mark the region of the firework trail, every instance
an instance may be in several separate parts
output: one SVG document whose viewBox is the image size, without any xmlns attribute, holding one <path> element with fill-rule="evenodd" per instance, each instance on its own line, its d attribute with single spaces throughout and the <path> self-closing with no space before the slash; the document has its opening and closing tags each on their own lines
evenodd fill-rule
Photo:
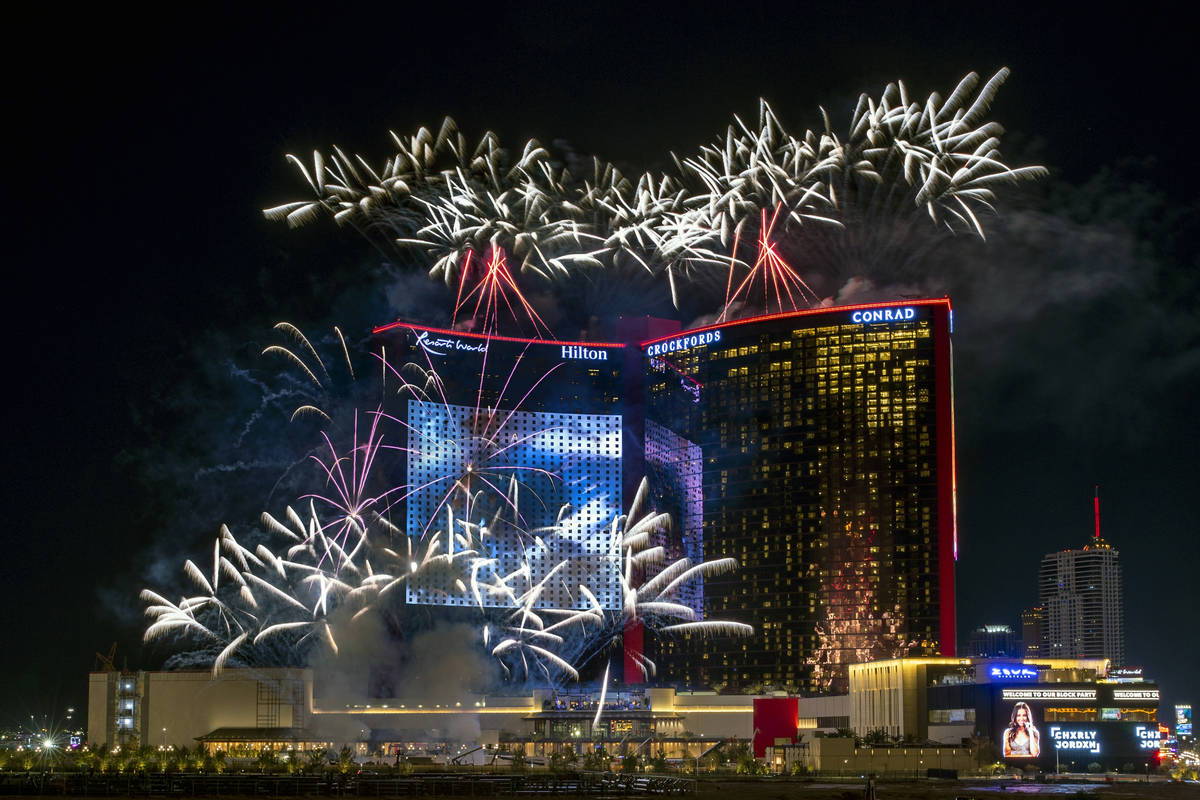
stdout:
<svg viewBox="0 0 1200 800">
<path fill-rule="evenodd" d="M 319 417 L 327 423 L 332 423 L 330 409 L 342 399 L 340 390 L 346 382 L 335 380 L 331 375 L 329 366 L 312 342 L 300 329 L 288 322 L 279 322 L 273 327 L 294 342 L 294 346 L 274 344 L 263 349 L 262 355 L 282 358 L 284 362 L 298 370 L 300 381 L 292 384 L 291 393 L 302 400 L 290 415 L 293 421 L 309 415 Z M 337 342 L 336 355 L 338 363 L 343 365 L 351 385 L 358 379 L 345 337 L 339 327 L 333 326 L 333 333 Z"/>
<path fill-rule="evenodd" d="M 418 247 L 431 261 L 430 274 L 452 285 L 469 252 L 482 253 L 497 245 L 521 259 L 520 269 L 548 278 L 562 275 L 573 267 L 599 263 L 580 246 L 595 239 L 577 219 L 583 211 L 567 204 L 569 176 L 537 141 L 529 141 L 514 161 L 489 131 L 472 151 L 453 120 L 446 117 L 436 135 L 424 127 L 407 139 L 391 133 L 397 152 L 376 170 L 362 156 L 349 157 L 336 146 L 328 157 L 314 151 L 311 167 L 293 155 L 288 156 L 318 199 L 287 203 L 264 212 L 269 219 L 284 220 L 293 227 L 310 222 L 327 213 L 389 249 L 395 245 Z"/>
</svg>

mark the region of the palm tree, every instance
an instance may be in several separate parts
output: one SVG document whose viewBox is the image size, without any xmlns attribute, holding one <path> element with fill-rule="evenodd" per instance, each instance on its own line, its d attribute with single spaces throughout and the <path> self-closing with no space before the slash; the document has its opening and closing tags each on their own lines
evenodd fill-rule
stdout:
<svg viewBox="0 0 1200 800">
<path fill-rule="evenodd" d="M 274 767 L 278 765 L 278 755 L 271 747 L 265 747 L 258 753 L 257 762 L 259 764 L 260 772 L 272 772 Z"/>
<path fill-rule="evenodd" d="M 343 774 L 348 773 L 354 764 L 354 754 L 352 750 L 348 745 L 344 745 L 339 752 L 338 757 L 338 770 Z"/>
<path fill-rule="evenodd" d="M 306 753 L 306 763 L 305 765 L 306 771 L 323 771 L 327 764 L 328 748 L 320 747 L 308 750 Z"/>
</svg>

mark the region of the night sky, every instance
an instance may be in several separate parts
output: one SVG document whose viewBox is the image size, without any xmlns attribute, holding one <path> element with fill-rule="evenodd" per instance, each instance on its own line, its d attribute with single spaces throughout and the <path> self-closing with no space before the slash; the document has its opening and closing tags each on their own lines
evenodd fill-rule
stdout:
<svg viewBox="0 0 1200 800">
<path fill-rule="evenodd" d="M 330 222 L 295 231 L 263 219 L 260 209 L 306 195 L 284 155 L 337 145 L 379 161 L 390 153 L 387 130 L 408 134 L 451 114 L 472 141 L 489 128 L 513 149 L 531 137 L 562 140 L 638 172 L 721 135 L 735 112 L 753 118 L 764 96 L 794 133 L 819 124 L 818 104 L 842 127 L 860 91 L 877 96 L 889 80 L 904 79 L 914 96 L 950 91 L 965 73 L 1013 69 L 990 115 L 1009 130 L 1002 148 L 1009 162 L 1048 165 L 1052 177 L 1004 199 L 987 244 L 962 239 L 934 258 L 918 290 L 950 294 L 955 306 L 959 487 L 959 637 L 983 622 L 1019 625 L 1019 610 L 1036 602 L 1036 573 L 1043 553 L 1083 544 L 1091 531 L 1092 486 L 1101 484 L 1104 536 L 1121 551 L 1125 582 L 1127 660 L 1161 681 L 1165 702 L 1200 702 L 1200 637 L 1196 633 L 1198 430 L 1193 408 L 1200 384 L 1200 284 L 1190 49 L 1183 27 L 995 8 L 880 6 L 762 4 L 655 10 L 599 3 L 581 12 L 541 3 L 456 17 L 414 16 L 400 5 L 358 13 L 326 6 L 318 17 L 282 7 L 273 15 L 177 20 L 104 16 L 46 19 L 5 31 L 7 279 L 12 347 L 8 370 L 2 603 L 5 628 L 0 724 L 83 704 L 94 652 L 118 642 L 118 664 L 153 669 L 168 653 L 140 645 L 140 589 L 151 585 L 179 595 L 184 557 L 205 558 L 221 522 L 240 532 L 285 501 L 273 481 L 288 460 L 286 418 L 259 419 L 255 372 L 276 370 L 257 357 L 279 319 L 316 331 L 338 324 L 355 339 L 396 316 L 396 286 L 380 278 L 376 251 Z"/>
</svg>

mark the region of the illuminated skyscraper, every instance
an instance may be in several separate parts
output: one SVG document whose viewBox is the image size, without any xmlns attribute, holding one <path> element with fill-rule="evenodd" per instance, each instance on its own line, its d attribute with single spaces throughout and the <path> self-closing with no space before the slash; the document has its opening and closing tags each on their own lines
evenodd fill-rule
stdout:
<svg viewBox="0 0 1200 800">
<path fill-rule="evenodd" d="M 685 331 L 644 343 L 646 467 L 656 502 L 679 521 L 676 547 L 681 554 L 736 558 L 741 566 L 733 574 L 707 579 L 696 601 L 707 616 L 751 623 L 758 633 L 748 640 L 664 640 L 657 647 L 660 680 L 685 685 L 742 688 L 771 686 L 809 692 L 845 690 L 848 664 L 906 655 L 955 654 L 954 569 L 955 557 L 953 422 L 949 301 L 921 301 L 821 309 L 747 319 Z"/>
<path fill-rule="evenodd" d="M 1022 611 L 1022 645 L 1025 658 L 1046 657 L 1045 626 L 1045 612 L 1042 606 L 1034 606 Z"/>
<path fill-rule="evenodd" d="M 961 655 L 970 658 L 1020 658 L 1022 654 L 1019 650 L 1017 638 L 1011 626 L 1000 624 L 988 624 L 976 628 L 969 633 L 966 645 L 962 650 Z"/>
<path fill-rule="evenodd" d="M 1048 553 L 1042 560 L 1039 578 L 1040 605 L 1044 608 L 1046 657 L 1061 657 L 1110 658 L 1116 667 L 1124 663 L 1122 579 L 1118 552 L 1099 535 L 1099 498 L 1095 502 L 1096 523 L 1092 539 L 1080 549 Z"/>
</svg>

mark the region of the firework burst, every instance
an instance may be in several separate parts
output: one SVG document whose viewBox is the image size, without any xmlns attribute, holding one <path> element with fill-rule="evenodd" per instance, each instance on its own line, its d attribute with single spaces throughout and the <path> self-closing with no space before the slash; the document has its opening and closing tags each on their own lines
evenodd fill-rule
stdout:
<svg viewBox="0 0 1200 800">
<path fill-rule="evenodd" d="M 794 311 L 819 299 L 817 295 L 780 255 L 772 235 L 784 206 L 778 205 L 768 221 L 767 210 L 760 211 L 761 219 L 757 247 L 757 257 L 748 272 L 734 290 L 733 285 L 736 263 L 735 259 L 730 262 L 725 304 L 717 321 L 723 321 L 734 304 L 748 302 L 755 291 L 756 284 L 761 281 L 761 294 L 763 298 L 763 313 L 772 313 L 771 300 L 775 299 L 775 312 Z M 733 250 L 737 251 L 737 236 Z"/>
<path fill-rule="evenodd" d="M 388 246 L 417 247 L 431 260 L 430 274 L 461 286 L 470 263 L 469 254 L 502 249 L 520 258 L 520 271 L 558 282 L 577 271 L 640 271 L 666 282 L 676 308 L 686 292 L 709 284 L 731 262 L 755 272 L 765 248 L 761 247 L 755 265 L 738 263 L 737 243 L 769 213 L 773 245 L 801 237 L 822 260 L 817 269 L 836 269 L 849 259 L 865 265 L 895 263 L 895 229 L 926 219 L 942 229 L 985 236 L 981 212 L 992 212 L 998 188 L 1046 175 L 1044 167 L 1009 167 L 999 152 L 1000 125 L 984 119 L 1009 70 L 1002 69 L 980 87 L 980 76 L 970 72 L 945 99 L 935 93 L 918 103 L 901 82 L 889 84 L 878 98 L 862 94 L 843 134 L 836 131 L 824 109 L 820 110 L 822 125 L 798 135 L 790 134 L 768 103 L 760 102 L 757 125 L 736 117 L 724 133 L 693 155 L 673 158 L 673 172 L 627 178 L 606 161 L 592 159 L 592 174 L 574 176 L 537 141 L 530 141 L 512 158 L 491 132 L 471 151 L 453 120 L 445 120 L 436 135 L 424 128 L 408 139 L 392 135 L 397 151 L 379 170 L 335 147 L 328 157 L 315 152 L 311 165 L 289 156 L 316 197 L 265 210 L 266 217 L 300 225 L 326 214 L 375 238 L 383 232 Z M 797 275 L 771 287 L 774 305 L 802 302 L 782 295 L 805 284 L 804 279 Z M 529 318 L 527 308 L 512 305 L 512 316 Z"/>
<path fill-rule="evenodd" d="M 517 388 L 516 370 L 524 355 L 496 387 L 479 382 L 474 406 L 454 406 L 426 350 L 425 355 L 425 366 L 411 360 L 394 367 L 381 353 L 386 396 L 403 411 L 353 411 L 347 448 L 339 450 L 330 431 L 321 431 L 322 446 L 312 457 L 323 487 L 299 495 L 280 517 L 262 514 L 262 530 L 278 544 L 242 545 L 226 527 L 214 543 L 211 570 L 186 561 L 183 570 L 194 591 L 176 602 L 147 589 L 148 641 L 172 637 L 197 643 L 197 655 L 219 670 L 232 663 L 294 663 L 315 647 L 337 655 L 343 634 L 366 615 L 396 613 L 390 595 L 400 588 L 407 603 L 460 606 L 477 612 L 486 648 L 513 678 L 555 683 L 580 677 L 580 669 L 623 649 L 621 633 L 634 624 L 655 634 L 748 634 L 749 626 L 703 620 L 679 597 L 689 583 L 736 567 L 730 559 L 695 564 L 685 559 L 666 564 L 664 547 L 651 545 L 652 536 L 670 527 L 667 515 L 643 512 L 647 489 L 644 481 L 627 515 L 601 519 L 606 490 L 586 452 L 617 452 L 621 433 L 619 417 L 591 416 L 586 431 L 571 415 L 524 411 L 522 405 L 558 365 Z M 313 385 L 322 386 L 328 371 L 309 340 L 290 326 L 285 328 L 301 349 L 272 348 Z M 642 673 L 654 674 L 654 663 L 639 652 L 628 653 Z M 399 513 L 407 522 L 401 528 L 391 520 Z M 552 497 L 569 501 L 552 509 Z"/>
<path fill-rule="evenodd" d="M 617 609 L 604 608 L 585 584 L 578 585 L 578 593 L 588 600 L 588 606 L 581 610 L 548 607 L 534 614 L 533 603 L 546 581 L 529 588 L 508 615 L 502 630 L 506 634 L 492 649 L 492 654 L 502 659 L 507 671 L 519 668 L 526 674 L 536 671 L 553 683 L 566 677 L 579 679 L 579 670 L 600 658 L 606 661 L 606 676 L 614 653 L 633 663 L 645 678 L 655 675 L 656 664 L 639 649 L 626 648 L 624 633 L 637 625 L 659 638 L 683 634 L 707 636 L 752 636 L 754 627 L 743 623 L 701 619 L 693 607 L 683 602 L 682 595 L 689 585 L 703 578 L 722 574 L 737 568 L 736 560 L 729 558 L 694 563 L 685 557 L 668 563 L 664 547 L 651 544 L 654 535 L 671 526 L 669 514 L 641 511 L 648 493 L 648 482 L 643 478 L 629 513 L 616 518 L 611 522 L 612 548 L 608 556 L 620 572 L 622 602 Z"/>
</svg>

